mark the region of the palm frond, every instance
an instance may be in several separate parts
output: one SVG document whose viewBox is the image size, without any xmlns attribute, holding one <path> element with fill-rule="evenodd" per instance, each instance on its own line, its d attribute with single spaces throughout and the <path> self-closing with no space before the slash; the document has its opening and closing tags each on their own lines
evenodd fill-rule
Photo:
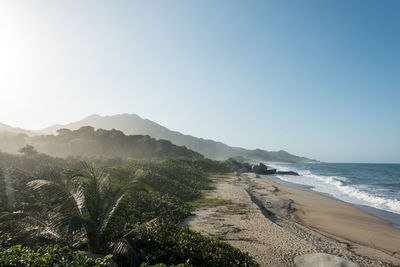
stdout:
<svg viewBox="0 0 400 267">
<path fill-rule="evenodd" d="M 44 175 L 45 178 L 33 180 L 27 184 L 31 189 L 40 192 L 39 196 L 51 200 L 50 203 L 55 204 L 50 211 L 32 212 L 22 212 L 8 215 L 4 223 L 0 223 L 0 230 L 2 226 L 10 228 L 15 224 L 14 230 L 26 236 L 40 236 L 55 240 L 63 241 L 77 248 L 87 247 L 90 252 L 105 252 L 110 241 L 122 236 L 122 232 L 110 228 L 115 223 L 121 225 L 122 221 L 116 221 L 117 216 L 128 194 L 137 190 L 150 191 L 151 189 L 147 184 L 140 182 L 146 173 L 140 170 L 136 171 L 130 183 L 124 184 L 113 183 L 109 173 L 87 162 L 83 162 L 81 170 L 68 173 L 67 179 L 63 176 L 51 177 Z M 133 249 L 124 237 L 111 243 L 113 252 L 123 256 L 134 253 Z"/>
<path fill-rule="evenodd" d="M 134 254 L 134 250 L 130 243 L 129 243 L 127 239 L 123 238 L 120 239 L 112 243 L 111 244 L 111 253 L 114 254 L 126 256 Z"/>
<path fill-rule="evenodd" d="M 19 211 L 4 215 L 0 217 L 0 229 L 5 230 L 13 233 L 18 236 L 24 234 L 33 237 L 44 237 L 51 240 L 58 241 L 61 239 L 61 235 L 57 228 L 55 223 L 57 220 L 57 218 L 53 216 L 48 216 L 44 217 L 39 213 L 27 212 Z"/>
<path fill-rule="evenodd" d="M 113 216 L 120 205 L 121 202 L 124 197 L 125 197 L 126 193 L 124 193 L 111 205 L 111 209 L 105 214 L 105 218 L 101 226 L 101 230 L 104 231 L 107 227 L 110 220 Z"/>
<path fill-rule="evenodd" d="M 83 210 L 85 203 L 85 195 L 83 189 L 82 191 L 82 187 L 78 186 L 75 190 L 71 190 L 70 194 L 76 207 L 79 214 L 82 215 L 83 215 Z"/>
<path fill-rule="evenodd" d="M 35 190 L 41 189 L 46 186 L 59 188 L 60 186 L 60 184 L 50 180 L 41 179 L 38 179 L 31 181 L 27 183 L 28 186 Z"/>
</svg>

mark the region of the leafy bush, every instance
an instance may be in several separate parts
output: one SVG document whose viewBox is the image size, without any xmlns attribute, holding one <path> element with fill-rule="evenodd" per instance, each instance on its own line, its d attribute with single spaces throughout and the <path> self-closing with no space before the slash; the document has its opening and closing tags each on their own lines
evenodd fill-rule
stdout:
<svg viewBox="0 0 400 267">
<path fill-rule="evenodd" d="M 153 223 L 153 224 L 140 228 L 129 237 L 131 244 L 135 249 L 138 263 L 156 264 L 161 263 L 168 265 L 181 264 L 186 264 L 183 266 L 260 266 L 254 262 L 249 255 L 230 245 L 202 235 L 187 228 L 181 228 L 175 225 L 170 224 L 166 225 Z"/>
<path fill-rule="evenodd" d="M 42 266 L 90 266 L 92 267 L 97 266 L 110 266 L 112 262 L 111 255 L 105 257 L 104 259 L 98 258 L 94 260 L 87 257 L 83 252 L 70 250 L 68 247 L 51 246 L 43 247 L 39 247 L 36 249 L 32 249 L 28 247 L 23 247 L 20 245 L 16 245 L 8 248 L 0 248 L 0 266 L 33 266 L 37 267 Z"/>
<path fill-rule="evenodd" d="M 172 159 L 166 159 L 157 161 L 137 163 L 138 162 L 131 162 L 132 166 L 133 167 L 142 169 L 146 174 L 144 180 L 147 183 L 156 191 L 174 196 L 184 201 L 191 201 L 201 196 L 200 190 L 209 189 L 210 180 L 208 177 L 209 171 L 206 167 L 212 164 L 207 164 L 208 162 L 202 159 L 196 160 Z"/>
<path fill-rule="evenodd" d="M 126 212 L 126 216 L 130 219 L 127 220 L 132 224 L 139 224 L 147 222 L 157 217 L 160 220 L 169 222 L 174 223 L 179 223 L 192 213 L 192 207 L 173 196 L 168 195 L 157 192 L 137 192 L 134 196 L 130 196 L 126 203 L 129 208 L 122 209 Z"/>
<path fill-rule="evenodd" d="M 147 263 L 143 263 L 139 266 L 142 267 L 188 267 L 191 265 L 187 264 L 183 264 L 173 265 L 168 266 L 168 265 L 162 263 L 151 265 Z"/>
</svg>

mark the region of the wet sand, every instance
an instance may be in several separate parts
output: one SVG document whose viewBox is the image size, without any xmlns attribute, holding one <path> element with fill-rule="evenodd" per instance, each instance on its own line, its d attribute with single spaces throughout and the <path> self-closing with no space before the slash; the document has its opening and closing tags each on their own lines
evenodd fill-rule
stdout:
<svg viewBox="0 0 400 267">
<path fill-rule="evenodd" d="M 266 178 L 258 178 L 253 174 L 242 174 L 239 178 L 235 176 L 224 176 L 224 178 L 215 178 L 216 189 L 207 193 L 205 200 L 199 204 L 194 212 L 195 216 L 188 219 L 190 228 L 227 242 L 247 253 L 263 266 L 295 266 L 293 260 L 295 256 L 313 253 L 326 253 L 338 256 L 364 266 L 400 266 L 400 230 L 393 227 L 387 222 L 360 210 L 350 204 L 314 193 L 280 185 Z"/>
</svg>

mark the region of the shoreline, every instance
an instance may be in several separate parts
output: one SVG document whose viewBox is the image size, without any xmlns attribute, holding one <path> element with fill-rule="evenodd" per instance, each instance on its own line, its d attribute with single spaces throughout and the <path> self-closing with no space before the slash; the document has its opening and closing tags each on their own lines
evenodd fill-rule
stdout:
<svg viewBox="0 0 400 267">
<path fill-rule="evenodd" d="M 393 226 L 400 229 L 400 214 L 398 198 L 394 195 L 380 192 L 396 192 L 386 185 L 392 181 L 385 182 L 388 176 L 382 173 L 388 168 L 396 164 L 352 163 L 336 163 L 308 164 L 289 164 L 275 162 L 270 164 L 273 168 L 299 172 L 304 177 L 292 177 L 288 176 L 272 175 L 268 177 L 277 183 L 291 187 L 303 189 L 336 199 L 342 201 L 350 203 L 356 207 L 372 215 L 383 219 L 392 223 Z M 368 191 L 377 185 L 378 194 Z M 375 178 L 382 175 L 382 184 Z M 341 167 L 345 165 L 352 166 L 350 169 Z M 388 165 L 384 168 L 376 168 L 383 165 Z M 373 168 L 366 172 L 366 167 Z M 332 167 L 339 172 L 332 171 Z M 354 173 L 354 169 L 359 169 L 355 172 Z"/>
<path fill-rule="evenodd" d="M 366 246 L 374 247 L 387 253 L 395 255 L 400 253 L 400 230 L 392 226 L 390 222 L 375 216 L 358 208 L 352 204 L 313 192 L 286 187 L 280 185 L 282 189 L 292 194 L 290 196 L 294 201 L 294 207 L 293 218 L 301 224 L 307 227 L 315 228 L 319 230 L 350 241 Z"/>
<path fill-rule="evenodd" d="M 330 194 L 313 190 L 311 186 L 293 183 L 288 181 L 283 180 L 278 177 L 268 175 L 268 177 L 265 175 L 261 175 L 261 176 L 274 182 L 280 185 L 296 189 L 314 193 L 339 201 L 351 204 L 353 206 L 358 209 L 363 211 L 373 216 L 384 220 L 388 222 L 395 228 L 400 229 L 400 215 L 389 211 L 378 209 L 370 206 L 358 204 L 353 203 L 344 201 Z"/>
<path fill-rule="evenodd" d="M 364 266 L 400 266 L 400 229 L 394 228 L 386 221 L 361 210 L 350 204 L 312 192 L 288 187 L 277 183 L 264 176 L 260 178 L 254 174 L 244 173 L 240 177 L 232 176 L 225 176 L 221 178 L 215 178 L 216 186 L 215 190 L 208 192 L 204 202 L 196 208 L 194 212 L 195 216 L 188 218 L 187 222 L 192 229 L 227 242 L 248 253 L 263 266 L 295 266 L 293 260 L 296 256 L 314 253 L 326 253 L 338 256 Z"/>
</svg>

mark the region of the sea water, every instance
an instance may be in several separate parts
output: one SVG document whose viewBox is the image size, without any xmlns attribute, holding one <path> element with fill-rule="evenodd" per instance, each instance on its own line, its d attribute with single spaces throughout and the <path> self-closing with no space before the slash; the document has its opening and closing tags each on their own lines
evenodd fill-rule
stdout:
<svg viewBox="0 0 400 267">
<path fill-rule="evenodd" d="M 309 163 L 293 164 L 275 163 L 266 165 L 282 170 L 289 170 L 298 172 L 301 176 L 283 175 L 274 175 L 268 176 L 280 183 L 288 185 L 294 185 L 301 188 L 318 192 L 352 204 L 374 215 L 390 221 L 396 227 L 400 228 L 400 164 L 387 164 L 333 163 Z"/>
</svg>

